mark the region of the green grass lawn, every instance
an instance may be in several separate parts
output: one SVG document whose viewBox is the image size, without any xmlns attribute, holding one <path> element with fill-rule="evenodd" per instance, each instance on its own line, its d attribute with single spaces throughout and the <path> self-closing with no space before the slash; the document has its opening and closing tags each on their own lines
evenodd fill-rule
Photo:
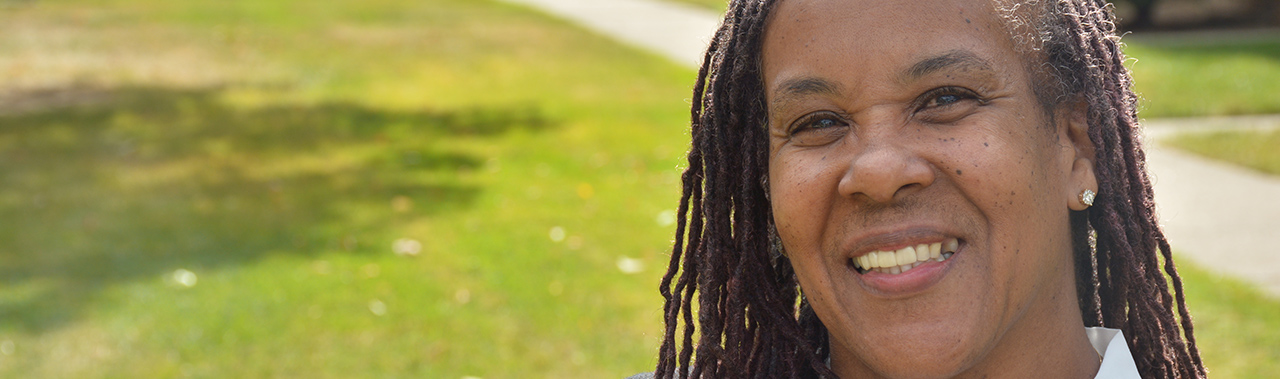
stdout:
<svg viewBox="0 0 1280 379">
<path fill-rule="evenodd" d="M 1125 38 L 1136 89 L 1142 97 L 1140 116 L 1146 118 L 1270 113 L 1280 113 L 1280 45 L 1280 33 L 1269 33 L 1248 37 L 1223 37 L 1179 38 L 1135 35 Z"/>
<path fill-rule="evenodd" d="M 514 6 L 471 0 L 328 2 L 200 1 L 33 2 L 0 12 L 1 72 L 26 69 L 59 86 L 54 92 L 22 92 L 27 79 L 5 77 L 20 99 L 47 99 L 45 105 L 0 115 L 0 273 L 0 378 L 173 377 L 621 377 L 652 367 L 660 331 L 657 286 L 672 232 L 662 213 L 674 206 L 685 134 L 690 71 Z M 66 78 L 33 69 L 50 56 L 65 59 Z"/>
<path fill-rule="evenodd" d="M 727 8 L 729 0 L 665 0 L 678 3 L 682 3 L 692 5 L 719 13 L 723 13 Z"/>
<path fill-rule="evenodd" d="M 661 330 L 657 289 L 672 234 L 669 215 L 677 200 L 679 166 L 688 143 L 686 116 L 692 71 L 515 6 L 477 0 L 257 1 L 72 0 L 14 3 L 0 10 L 0 126 L 0 378 L 189 377 L 486 377 L 621 377 L 652 367 Z M 1234 281 L 1188 273 L 1192 304 L 1207 359 L 1219 373 L 1273 373 L 1280 356 L 1279 304 Z"/>
<path fill-rule="evenodd" d="M 1225 132 L 1191 133 L 1174 136 L 1163 141 L 1181 149 L 1208 157 L 1250 168 L 1273 175 L 1280 175 L 1280 131 L 1239 131 Z"/>
<path fill-rule="evenodd" d="M 1210 378 L 1273 378 L 1280 374 L 1280 300 L 1262 293 L 1255 287 L 1236 279 L 1210 273 L 1192 265 L 1185 259 L 1181 259 L 1178 266 L 1187 292 L 1187 302 L 1195 322 L 1195 332 L 1202 356 L 1210 372 Z"/>
<path fill-rule="evenodd" d="M 1242 35 L 1232 38 L 1210 35 L 1180 39 L 1159 36 L 1131 39 L 1128 50 L 1137 60 L 1132 64 L 1137 88 L 1144 97 L 1141 117 L 1192 116 L 1266 113 L 1280 113 L 1280 51 L 1280 33 L 1271 32 Z M 1224 131 L 1204 133 L 1189 133 L 1170 137 L 1162 142 L 1193 153 L 1275 175 L 1280 175 L 1280 132 L 1240 131 Z"/>
</svg>

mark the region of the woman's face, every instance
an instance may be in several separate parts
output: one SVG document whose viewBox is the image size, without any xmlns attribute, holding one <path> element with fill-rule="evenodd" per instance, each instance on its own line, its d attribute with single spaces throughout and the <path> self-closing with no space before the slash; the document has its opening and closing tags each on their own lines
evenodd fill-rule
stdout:
<svg viewBox="0 0 1280 379">
<path fill-rule="evenodd" d="M 991 3 L 980 0 L 878 1 L 783 0 L 773 12 L 765 36 L 762 60 L 770 129 L 769 183 L 776 226 L 807 298 L 832 335 L 832 363 L 837 372 L 900 376 L 947 376 L 979 372 L 1034 350 L 1036 332 L 1069 324 L 1083 336 L 1072 275 L 1069 208 L 1082 209 L 1075 195 L 1092 186 L 1091 156 L 1080 106 L 1050 119 L 1033 93 L 1035 83 Z"/>
</svg>

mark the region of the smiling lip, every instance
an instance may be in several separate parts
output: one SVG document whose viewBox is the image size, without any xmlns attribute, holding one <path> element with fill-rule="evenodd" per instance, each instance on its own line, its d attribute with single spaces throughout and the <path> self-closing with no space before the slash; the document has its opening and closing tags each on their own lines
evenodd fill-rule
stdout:
<svg viewBox="0 0 1280 379">
<path fill-rule="evenodd" d="M 951 257 L 964 249 L 963 239 L 932 229 L 909 229 L 870 235 L 865 238 L 855 239 L 853 253 L 846 257 L 846 265 L 861 286 L 873 295 L 889 298 L 905 297 L 922 291 L 939 282 L 953 265 Z"/>
</svg>

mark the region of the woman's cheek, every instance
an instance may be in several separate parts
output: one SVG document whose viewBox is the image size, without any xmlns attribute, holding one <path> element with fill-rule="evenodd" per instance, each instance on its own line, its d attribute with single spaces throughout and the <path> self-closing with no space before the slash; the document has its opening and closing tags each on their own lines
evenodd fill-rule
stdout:
<svg viewBox="0 0 1280 379">
<path fill-rule="evenodd" d="M 834 199 L 830 197 L 835 193 L 839 177 L 831 163 L 830 158 L 824 155 L 788 154 L 778 154 L 770 165 L 770 187 L 772 205 L 778 227 L 783 239 L 795 242 L 806 241 L 805 245 L 818 242 L 813 240 L 823 229 L 823 223 Z"/>
<path fill-rule="evenodd" d="M 818 205 L 812 203 L 826 201 L 825 194 L 834 193 L 838 181 L 839 175 L 833 161 L 827 155 L 809 154 L 801 154 L 797 153 L 786 156 L 780 156 L 776 165 L 771 165 L 771 182 L 782 198 L 778 199 L 788 203 L 800 202 L 807 206 Z"/>
</svg>

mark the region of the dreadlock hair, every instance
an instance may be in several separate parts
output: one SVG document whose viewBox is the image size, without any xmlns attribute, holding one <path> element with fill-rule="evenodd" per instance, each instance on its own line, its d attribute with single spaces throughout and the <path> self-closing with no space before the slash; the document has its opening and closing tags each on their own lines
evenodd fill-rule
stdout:
<svg viewBox="0 0 1280 379">
<path fill-rule="evenodd" d="M 724 21 L 709 45 L 694 88 L 691 112 L 692 145 L 682 183 L 676 234 L 668 270 L 659 287 L 664 299 L 665 332 L 655 373 L 656 378 L 764 378 L 837 377 L 825 364 L 829 356 L 828 333 L 804 297 L 788 259 L 780 251 L 766 188 L 768 156 L 767 114 L 760 62 L 763 34 L 775 0 L 731 0 Z M 1200 378 L 1207 375 L 1194 339 L 1192 321 L 1168 242 L 1158 226 L 1137 123 L 1136 99 L 1110 7 L 1104 0 L 1042 0 L 996 8 L 1011 22 L 1019 6 L 1032 5 L 1034 15 L 1026 25 L 1033 36 L 1028 69 L 1052 83 L 1035 93 L 1047 110 L 1068 99 L 1087 103 L 1088 136 L 1096 148 L 1095 170 L 1099 188 L 1097 200 L 1089 210 L 1071 212 L 1078 301 L 1085 325 L 1123 329 L 1142 378 Z"/>
</svg>

